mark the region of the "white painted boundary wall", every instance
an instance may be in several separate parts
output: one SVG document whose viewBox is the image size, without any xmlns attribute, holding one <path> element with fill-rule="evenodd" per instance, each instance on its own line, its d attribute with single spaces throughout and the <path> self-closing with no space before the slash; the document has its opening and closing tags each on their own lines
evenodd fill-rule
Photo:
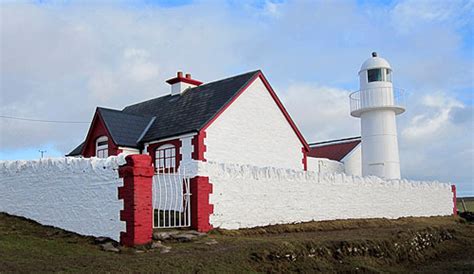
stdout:
<svg viewBox="0 0 474 274">
<path fill-rule="evenodd" d="M 85 235 L 106 236 L 118 241 L 120 232 L 125 230 L 125 223 L 119 220 L 119 213 L 123 206 L 123 201 L 118 199 L 118 187 L 124 184 L 118 176 L 118 166 L 125 163 L 122 155 L 116 157 L 112 156 L 106 159 L 99 159 L 95 158 L 87 159 L 73 157 L 48 159 L 33 161 L 0 161 L 0 211 L 34 220 L 42 224 L 54 226 Z"/>
<path fill-rule="evenodd" d="M 308 171 L 312 171 L 318 173 L 326 174 L 331 173 L 342 173 L 345 171 L 345 167 L 343 163 L 336 161 L 324 158 L 307 157 L 307 167 Z"/>
<path fill-rule="evenodd" d="M 451 215 L 453 208 L 453 195 L 449 184 L 434 182 L 424 182 L 404 180 L 385 181 L 376 177 L 358 177 L 341 174 L 330 174 L 322 175 L 312 172 L 304 172 L 273 168 L 262 168 L 250 166 L 210 163 L 199 164 L 199 175 L 209 176 L 213 189 L 209 202 L 214 205 L 214 213 L 211 217 L 210 221 L 213 226 L 229 229 L 260 226 L 283 223 L 301 222 L 315 220 L 324 220 L 362 218 L 396 218 L 406 216 L 424 216 Z"/>
</svg>

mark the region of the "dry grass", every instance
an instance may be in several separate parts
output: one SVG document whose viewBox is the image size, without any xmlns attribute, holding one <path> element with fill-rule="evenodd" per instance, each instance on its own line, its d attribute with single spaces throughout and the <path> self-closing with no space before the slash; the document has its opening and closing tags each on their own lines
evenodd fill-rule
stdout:
<svg viewBox="0 0 474 274">
<path fill-rule="evenodd" d="M 311 222 L 306 222 L 290 224 L 285 224 L 273 225 L 251 228 L 247 228 L 235 230 L 215 229 L 212 233 L 219 235 L 234 236 L 244 236 L 257 235 L 274 234 L 289 233 L 306 232 L 329 231 L 361 229 L 386 228 L 396 226 L 428 225 L 433 226 L 445 225 L 445 224 L 453 222 L 459 222 L 460 218 L 450 217 L 404 217 L 406 218 L 392 219 L 379 218 L 367 219 L 358 219 L 338 220 Z"/>
<path fill-rule="evenodd" d="M 303 273 L 326 272 L 406 272 L 421 271 L 426 273 L 459 271 L 472 272 L 474 268 L 474 226 L 451 217 L 415 218 L 402 218 L 397 220 L 377 219 L 330 221 L 284 225 L 279 225 L 233 231 L 223 230 L 214 231 L 206 239 L 190 243 L 165 243 L 173 248 L 170 253 L 162 254 L 155 250 L 147 250 L 139 254 L 133 249 L 125 249 L 119 254 L 101 251 L 99 247 L 93 244 L 93 238 L 85 237 L 59 229 L 40 225 L 28 220 L 0 213 L 0 272 L 79 272 L 83 273 L 112 272 L 192 273 L 201 272 L 212 273 L 299 272 Z M 204 242 L 212 239 L 216 240 L 217 244 L 207 246 Z"/>
</svg>

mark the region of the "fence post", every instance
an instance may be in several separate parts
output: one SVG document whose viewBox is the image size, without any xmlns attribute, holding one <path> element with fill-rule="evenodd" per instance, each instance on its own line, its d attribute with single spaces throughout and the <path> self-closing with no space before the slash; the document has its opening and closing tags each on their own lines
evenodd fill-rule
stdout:
<svg viewBox="0 0 474 274">
<path fill-rule="evenodd" d="M 455 185 L 451 185 L 451 189 L 453 194 L 453 215 L 456 216 L 457 216 L 457 200 L 456 187 Z"/>
<path fill-rule="evenodd" d="M 133 247 L 131 246 L 146 244 L 152 240 L 153 227 L 152 220 L 153 216 L 152 193 L 152 185 L 154 169 L 151 163 L 151 157 L 148 155 L 129 155 L 125 158 L 127 163 L 119 168 L 119 177 L 124 179 L 124 185 L 118 188 L 118 198 L 123 200 L 124 208 L 120 213 L 120 220 L 126 222 L 126 231 L 120 233 L 120 243 L 123 245 Z"/>
<path fill-rule="evenodd" d="M 191 224 L 192 228 L 200 232 L 207 232 L 213 228 L 210 222 L 210 216 L 213 212 L 214 207 L 209 202 L 209 197 L 212 192 L 212 184 L 209 183 L 209 177 L 201 176 L 196 176 L 190 180 L 191 188 Z"/>
</svg>

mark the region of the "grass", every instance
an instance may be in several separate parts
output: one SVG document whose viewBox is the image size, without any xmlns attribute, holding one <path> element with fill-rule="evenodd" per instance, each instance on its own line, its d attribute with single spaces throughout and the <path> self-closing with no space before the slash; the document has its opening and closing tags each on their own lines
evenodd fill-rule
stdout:
<svg viewBox="0 0 474 274">
<path fill-rule="evenodd" d="M 464 205 L 465 203 L 466 209 L 467 211 L 474 212 L 474 197 L 465 197 L 461 198 L 457 198 L 457 207 L 458 211 L 463 212 L 464 212 L 464 209 L 462 204 L 462 200 L 464 200 Z"/>
<path fill-rule="evenodd" d="M 232 230 L 214 230 L 207 237 L 196 242 L 186 243 L 164 243 L 172 248 L 170 253 L 162 254 L 157 250 L 145 249 L 144 253 L 137 253 L 136 249 L 124 248 L 120 254 L 102 251 L 94 243 L 94 238 L 82 236 L 59 229 L 40 225 L 32 221 L 0 213 L 0 272 L 132 272 L 187 273 L 192 272 L 225 273 L 288 272 L 312 273 L 317 272 L 352 272 L 356 271 L 373 272 L 409 272 L 416 271 L 429 272 L 474 271 L 474 243 L 474 225 L 463 222 L 459 218 L 445 217 L 419 218 L 346 220 L 270 226 L 252 229 Z M 208 245 L 204 243 L 212 239 L 216 240 L 218 244 Z M 426 246 L 415 249 L 419 243 L 430 243 Z"/>
</svg>

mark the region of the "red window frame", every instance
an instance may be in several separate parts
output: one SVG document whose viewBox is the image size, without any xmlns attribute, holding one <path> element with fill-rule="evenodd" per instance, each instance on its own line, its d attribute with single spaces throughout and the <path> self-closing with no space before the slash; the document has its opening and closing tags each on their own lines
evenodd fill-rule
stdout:
<svg viewBox="0 0 474 274">
<path fill-rule="evenodd" d="M 96 146 L 95 157 L 100 158 L 105 158 L 109 157 L 108 138 L 107 136 L 101 136 L 96 139 Z"/>
<path fill-rule="evenodd" d="M 165 173 L 169 173 L 173 172 L 178 169 L 182 158 L 181 151 L 180 151 L 182 144 L 180 139 L 172 139 L 170 140 L 148 144 L 146 149 L 151 158 L 152 158 L 153 164 L 155 167 L 155 172 Z M 156 153 L 157 150 L 162 149 L 168 147 L 168 149 L 171 145 L 174 146 L 175 150 L 175 154 L 176 160 L 175 167 L 174 169 L 166 168 L 162 168 L 160 171 L 157 163 L 156 165 L 157 161 L 156 159 L 158 155 Z"/>
<path fill-rule="evenodd" d="M 155 171 L 158 173 L 173 173 L 177 170 L 178 166 L 177 149 L 175 145 L 171 144 L 165 144 L 155 149 Z"/>
</svg>

